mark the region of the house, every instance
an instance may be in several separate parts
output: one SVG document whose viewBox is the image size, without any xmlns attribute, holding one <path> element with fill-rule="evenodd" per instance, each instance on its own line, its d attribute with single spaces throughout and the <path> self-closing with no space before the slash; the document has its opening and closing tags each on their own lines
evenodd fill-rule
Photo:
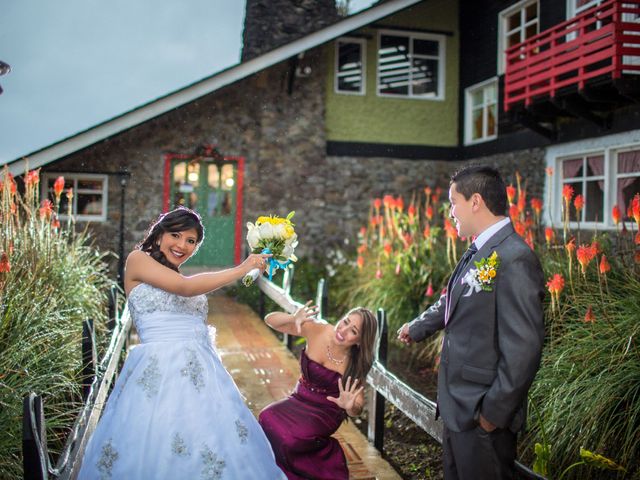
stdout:
<svg viewBox="0 0 640 480">
<path fill-rule="evenodd" d="M 242 63 L 29 155 L 30 168 L 41 168 L 44 190 L 61 174 L 75 191 L 73 210 L 78 222 L 89 222 L 101 245 L 122 255 L 132 248 L 158 213 L 181 204 L 201 212 L 207 229 L 205 244 L 189 264 L 204 266 L 227 265 L 240 260 L 245 247 L 243 224 L 265 213 L 285 214 L 295 209 L 301 255 L 323 256 L 331 247 L 354 235 L 366 219 L 372 198 L 387 193 L 410 193 L 427 185 L 444 184 L 457 166 L 471 161 L 496 165 L 511 181 L 519 170 L 531 195 L 552 199 L 545 221 L 560 224 L 559 197 L 563 184 L 570 184 L 586 198 L 581 226 L 602 230 L 615 227 L 609 213 L 614 204 L 624 205 L 640 190 L 639 43 L 640 0 L 523 0 L 519 1 L 387 0 L 344 19 L 333 14 L 333 0 L 278 0 L 278 8 L 265 8 L 264 0 L 248 0 Z M 23 173 L 23 160 L 9 162 L 12 173 Z M 549 184 L 544 172 L 548 166 L 556 171 Z"/>
</svg>

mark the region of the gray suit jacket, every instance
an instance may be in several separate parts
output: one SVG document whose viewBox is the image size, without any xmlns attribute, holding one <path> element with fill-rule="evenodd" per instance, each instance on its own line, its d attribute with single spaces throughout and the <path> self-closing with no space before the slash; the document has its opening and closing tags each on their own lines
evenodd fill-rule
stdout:
<svg viewBox="0 0 640 480">
<path fill-rule="evenodd" d="M 521 430 L 525 420 L 527 393 L 539 367 L 544 337 L 544 327 L 542 301 L 545 293 L 543 271 L 536 255 L 515 231 L 509 223 L 495 233 L 476 254 L 466 267 L 459 278 L 475 266 L 474 261 L 489 257 L 495 250 L 501 260 L 491 291 L 482 290 L 465 297 L 470 287 L 460 280 L 453 286 L 450 281 L 446 292 L 438 301 L 409 324 L 409 335 L 415 341 L 420 341 L 441 329 L 445 330 L 438 380 L 438 409 L 447 428 L 457 432 L 469 430 L 476 426 L 479 413 L 499 428 L 508 428 L 514 432 Z"/>
</svg>

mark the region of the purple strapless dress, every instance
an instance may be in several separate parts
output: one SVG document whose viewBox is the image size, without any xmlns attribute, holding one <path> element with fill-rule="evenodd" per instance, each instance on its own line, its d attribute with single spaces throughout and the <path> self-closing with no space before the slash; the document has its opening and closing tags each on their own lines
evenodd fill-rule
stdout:
<svg viewBox="0 0 640 480">
<path fill-rule="evenodd" d="M 335 480 L 348 479 L 349 475 L 345 456 L 338 441 L 331 436 L 346 418 L 346 412 L 331 401 L 327 400 L 326 396 L 339 397 L 338 385 L 341 375 L 308 358 L 303 349 L 300 360 L 302 375 L 295 387 L 293 393 L 287 398 L 267 406 L 259 415 L 259 422 L 271 444 L 276 457 L 277 463 L 290 480 L 307 479 L 330 479 Z"/>
</svg>

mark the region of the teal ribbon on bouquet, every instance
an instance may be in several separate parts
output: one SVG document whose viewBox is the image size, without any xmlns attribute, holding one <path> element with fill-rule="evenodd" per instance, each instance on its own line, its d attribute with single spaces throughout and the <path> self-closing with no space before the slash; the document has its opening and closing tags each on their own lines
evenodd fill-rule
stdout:
<svg viewBox="0 0 640 480">
<path fill-rule="evenodd" d="M 272 280 L 273 275 L 277 269 L 284 269 L 291 263 L 290 259 L 284 262 L 278 261 L 273 257 L 268 258 L 269 266 L 269 281 L 273 281 Z M 264 248 L 261 253 L 264 254 L 270 254 L 273 252 L 268 248 Z"/>
</svg>

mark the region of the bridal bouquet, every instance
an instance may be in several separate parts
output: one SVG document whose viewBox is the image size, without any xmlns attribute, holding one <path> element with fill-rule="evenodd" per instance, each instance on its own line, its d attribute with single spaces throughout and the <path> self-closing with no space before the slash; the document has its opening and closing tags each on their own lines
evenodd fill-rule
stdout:
<svg viewBox="0 0 640 480">
<path fill-rule="evenodd" d="M 288 264 L 297 260 L 294 254 L 294 250 L 297 245 L 297 235 L 294 229 L 294 225 L 291 221 L 295 212 L 290 212 L 286 218 L 274 216 L 262 216 L 257 219 L 255 223 L 248 222 L 247 227 L 248 231 L 247 236 L 247 240 L 252 253 L 259 253 L 272 254 L 273 256 L 268 259 L 269 280 L 271 280 L 274 272 L 279 268 L 285 268 Z M 248 287 L 256 280 L 260 274 L 259 269 L 252 269 L 243 279 L 243 284 Z"/>
</svg>

